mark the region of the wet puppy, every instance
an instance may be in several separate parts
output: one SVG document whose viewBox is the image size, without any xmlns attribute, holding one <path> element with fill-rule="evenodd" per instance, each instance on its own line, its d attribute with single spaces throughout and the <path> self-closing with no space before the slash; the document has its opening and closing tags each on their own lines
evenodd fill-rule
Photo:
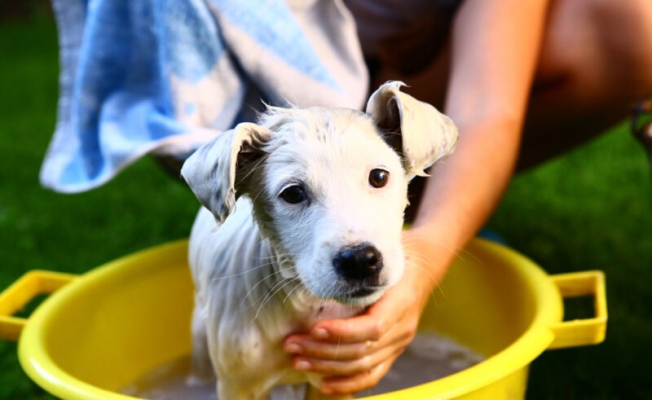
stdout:
<svg viewBox="0 0 652 400">
<path fill-rule="evenodd" d="M 270 108 L 257 124 L 243 123 L 197 150 L 183 165 L 182 175 L 203 206 L 197 217 L 191 234 L 189 259 L 196 290 L 193 320 L 193 370 L 196 378 L 218 375 L 218 393 L 221 400 L 266 399 L 275 385 L 307 382 L 316 387 L 321 377 L 291 369 L 291 358 L 282 350 L 282 340 L 291 333 L 306 331 L 320 319 L 352 317 L 380 299 L 384 292 L 401 278 L 404 267 L 401 234 L 409 180 L 452 152 L 457 136 L 456 129 L 450 120 L 432 107 L 400 92 L 401 82 L 388 82 L 372 94 L 365 113 L 353 110 L 317 108 L 301 109 Z"/>
</svg>

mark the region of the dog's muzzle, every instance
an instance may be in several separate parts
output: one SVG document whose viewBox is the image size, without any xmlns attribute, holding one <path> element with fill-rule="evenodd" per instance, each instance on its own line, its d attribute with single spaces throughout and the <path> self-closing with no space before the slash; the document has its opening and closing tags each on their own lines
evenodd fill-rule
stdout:
<svg viewBox="0 0 652 400">
<path fill-rule="evenodd" d="M 333 265 L 337 274 L 349 283 L 356 290 L 350 294 L 354 297 L 361 297 L 366 296 L 378 290 L 380 273 L 383 267 L 382 255 L 377 248 L 367 243 L 360 245 L 344 248 L 333 258 Z"/>
</svg>

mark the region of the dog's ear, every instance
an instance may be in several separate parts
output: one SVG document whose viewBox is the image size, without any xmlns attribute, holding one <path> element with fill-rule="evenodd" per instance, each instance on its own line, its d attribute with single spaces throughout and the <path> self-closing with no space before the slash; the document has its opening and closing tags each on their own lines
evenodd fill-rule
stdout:
<svg viewBox="0 0 652 400">
<path fill-rule="evenodd" d="M 406 176 L 410 179 L 417 175 L 422 176 L 427 176 L 424 170 L 438 161 L 445 159 L 453 150 L 458 138 L 457 129 L 452 120 L 437 110 L 429 104 L 419 101 L 411 96 L 401 92 L 399 88 L 405 84 L 397 81 L 391 81 L 384 84 L 372 94 L 367 104 L 366 111 L 380 130 L 386 142 L 397 151 L 402 158 Z"/>
<path fill-rule="evenodd" d="M 262 147 L 269 140 L 271 133 L 268 129 L 251 123 L 241 123 L 231 130 L 221 133 L 214 139 L 196 150 L 185 162 L 181 170 L 182 176 L 203 206 L 212 212 L 217 221 L 223 222 L 233 210 L 237 197 L 241 194 L 239 189 L 250 171 L 264 155 Z"/>
</svg>

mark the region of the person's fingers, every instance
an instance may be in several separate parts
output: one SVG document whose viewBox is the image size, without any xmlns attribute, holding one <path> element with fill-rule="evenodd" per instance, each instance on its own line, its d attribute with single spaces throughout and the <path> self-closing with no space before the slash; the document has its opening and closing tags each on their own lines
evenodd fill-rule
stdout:
<svg viewBox="0 0 652 400">
<path fill-rule="evenodd" d="M 299 355 L 305 357 L 332 360 L 347 361 L 359 359 L 375 351 L 379 346 L 379 342 L 370 340 L 362 342 L 348 343 L 328 342 L 316 340 L 309 335 L 295 335 L 287 339 L 284 343 L 284 349 L 288 354 Z"/>
<path fill-rule="evenodd" d="M 387 329 L 388 325 L 384 320 L 378 320 L 375 318 L 367 316 L 361 316 L 346 320 L 330 320 L 320 322 L 311 329 L 310 334 L 314 339 L 336 343 L 353 343 L 369 341 L 377 341 L 383 336 Z"/>
<path fill-rule="evenodd" d="M 344 359 L 340 358 L 321 358 L 307 357 L 303 355 L 295 356 L 292 361 L 293 367 L 298 370 L 308 371 L 326 376 L 351 376 L 365 373 L 373 369 L 378 365 L 391 358 L 396 352 L 402 352 L 407 344 L 401 341 L 378 347 L 374 352 L 362 353 L 357 357 Z"/>
<path fill-rule="evenodd" d="M 336 343 L 317 341 L 306 335 L 296 335 L 287 339 L 284 343 L 284 350 L 291 355 L 300 356 L 304 358 L 311 358 L 328 360 L 333 361 L 352 361 L 364 358 L 385 347 L 404 348 L 410 343 L 412 336 L 407 333 L 396 334 L 387 335 L 381 341 L 371 341 L 352 343 Z"/>
<path fill-rule="evenodd" d="M 325 394 L 340 395 L 345 395 L 354 394 L 372 388 L 377 385 L 390 369 L 392 364 L 400 355 L 403 351 L 397 351 L 383 362 L 377 365 L 372 368 L 353 375 L 345 376 L 334 376 L 324 378 L 320 387 L 319 391 Z"/>
<path fill-rule="evenodd" d="M 320 321 L 313 326 L 310 331 L 310 335 L 315 339 L 325 341 L 340 343 L 353 343 L 371 341 L 376 341 L 383 337 L 390 328 L 400 319 L 401 313 L 396 310 L 386 299 L 387 295 L 378 302 L 373 305 L 362 315 L 346 319 L 340 319 Z"/>
</svg>

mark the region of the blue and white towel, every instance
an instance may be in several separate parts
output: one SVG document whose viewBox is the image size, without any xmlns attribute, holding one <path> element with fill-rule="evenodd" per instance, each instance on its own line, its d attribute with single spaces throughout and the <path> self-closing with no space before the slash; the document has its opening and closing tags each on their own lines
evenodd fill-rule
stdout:
<svg viewBox="0 0 652 400">
<path fill-rule="evenodd" d="M 231 128 L 239 122 L 252 120 L 264 101 L 271 105 L 324 106 L 362 108 L 366 95 L 368 80 L 352 17 L 340 0 L 53 0 L 59 30 L 61 69 L 57 127 L 41 170 L 41 183 L 46 187 L 62 192 L 78 192 L 96 187 L 106 182 L 131 163 L 148 153 L 184 156 L 220 132 Z"/>
</svg>

